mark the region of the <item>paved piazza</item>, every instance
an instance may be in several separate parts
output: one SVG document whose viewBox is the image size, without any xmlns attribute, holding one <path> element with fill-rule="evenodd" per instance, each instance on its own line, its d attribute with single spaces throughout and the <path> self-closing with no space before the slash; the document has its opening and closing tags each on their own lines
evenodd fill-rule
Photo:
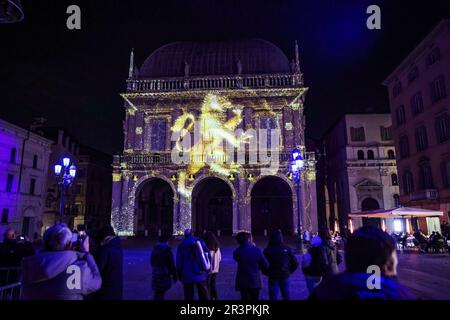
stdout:
<svg viewBox="0 0 450 320">
<path fill-rule="evenodd" d="M 399 280 L 422 299 L 450 299 L 450 256 L 446 254 L 419 254 L 415 252 L 409 253 L 399 253 Z M 151 276 L 150 255 L 154 242 L 146 240 L 125 240 L 124 245 L 124 299 L 142 300 L 151 299 L 153 295 L 151 287 Z M 222 260 L 220 274 L 216 277 L 220 300 L 232 300 L 239 299 L 239 295 L 234 288 L 234 279 L 237 266 L 232 258 L 232 253 L 235 247 L 234 241 L 230 238 L 221 239 Z M 306 299 L 308 295 L 302 270 L 297 270 L 291 278 L 291 293 L 292 299 Z M 167 293 L 167 300 L 183 299 L 182 283 L 178 282 Z M 263 276 L 263 287 L 261 299 L 268 299 L 267 284 L 267 278 Z M 267 240 L 257 238 L 256 243 L 261 248 L 265 247 Z M 175 254 L 178 241 L 172 241 L 171 245 Z M 301 261 L 301 255 L 297 258 Z M 293 240 L 288 243 L 293 244 Z"/>
</svg>

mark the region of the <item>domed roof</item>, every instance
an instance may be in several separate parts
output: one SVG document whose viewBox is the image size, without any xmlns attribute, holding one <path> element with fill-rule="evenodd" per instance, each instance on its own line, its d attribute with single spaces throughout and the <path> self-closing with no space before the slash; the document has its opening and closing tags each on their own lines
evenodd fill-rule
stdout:
<svg viewBox="0 0 450 320">
<path fill-rule="evenodd" d="M 237 75 L 240 68 L 242 74 L 255 74 L 290 73 L 290 64 L 285 54 L 275 45 L 265 40 L 259 39 L 251 39 L 249 40 L 226 41 L 220 42 L 174 42 L 161 47 L 152 53 L 145 61 L 139 71 L 139 78 L 178 77 L 184 76 L 187 68 L 189 76 L 206 75 Z"/>
</svg>

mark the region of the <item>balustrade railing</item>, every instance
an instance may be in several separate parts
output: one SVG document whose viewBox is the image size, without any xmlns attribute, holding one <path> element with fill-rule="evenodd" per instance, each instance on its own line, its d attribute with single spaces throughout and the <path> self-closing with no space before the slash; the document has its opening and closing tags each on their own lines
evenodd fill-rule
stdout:
<svg viewBox="0 0 450 320">
<path fill-rule="evenodd" d="M 127 79 L 127 90 L 133 92 L 152 92 L 178 90 L 197 89 L 213 89 L 236 88 L 250 88 L 273 87 L 287 87 L 300 84 L 301 80 L 301 74 L 270 74 L 266 75 L 254 75 L 232 76 L 218 76 L 196 77 L 186 77 L 151 79 Z"/>
</svg>

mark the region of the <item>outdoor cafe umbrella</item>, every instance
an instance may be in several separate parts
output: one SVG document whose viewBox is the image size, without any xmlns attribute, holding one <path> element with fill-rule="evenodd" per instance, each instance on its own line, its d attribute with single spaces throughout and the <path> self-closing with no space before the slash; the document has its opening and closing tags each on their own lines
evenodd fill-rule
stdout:
<svg viewBox="0 0 450 320">
<path fill-rule="evenodd" d="M 396 207 L 398 208 L 386 209 L 381 209 L 366 211 L 349 213 L 349 217 L 352 218 L 360 217 L 365 218 L 386 218 L 409 217 L 432 217 L 443 216 L 443 212 L 439 211 L 429 210 L 420 208 L 404 207 Z"/>
</svg>

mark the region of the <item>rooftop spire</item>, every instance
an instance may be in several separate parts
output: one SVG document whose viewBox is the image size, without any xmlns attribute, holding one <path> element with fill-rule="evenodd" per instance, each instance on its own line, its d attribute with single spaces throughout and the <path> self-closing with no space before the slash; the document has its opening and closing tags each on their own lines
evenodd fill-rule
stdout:
<svg viewBox="0 0 450 320">
<path fill-rule="evenodd" d="M 134 71 L 134 48 L 131 49 L 130 58 L 129 69 L 129 73 L 128 77 L 131 78 L 133 77 Z"/>
<path fill-rule="evenodd" d="M 299 56 L 299 52 L 298 47 L 297 40 L 295 40 L 295 72 L 300 73 L 300 67 Z"/>
</svg>

